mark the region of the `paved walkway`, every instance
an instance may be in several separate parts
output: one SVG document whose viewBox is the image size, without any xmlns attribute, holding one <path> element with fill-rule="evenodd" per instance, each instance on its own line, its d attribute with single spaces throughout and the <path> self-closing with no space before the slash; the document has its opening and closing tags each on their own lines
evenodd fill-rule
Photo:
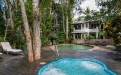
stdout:
<svg viewBox="0 0 121 75">
<path fill-rule="evenodd" d="M 42 67 L 44 63 L 49 63 L 55 61 L 56 61 L 56 56 L 55 51 L 50 50 L 49 47 L 44 47 L 42 50 L 42 56 L 41 60 L 36 61 L 33 63 L 28 63 L 27 58 L 27 54 L 25 50 L 22 55 L 12 56 L 14 55 L 8 56 L 5 54 L 3 54 L 4 59 L 0 59 L 0 75 L 37 75 L 38 70 Z M 118 75 L 121 75 L 121 59 L 117 60 L 116 59 L 113 55 L 111 50 L 107 48 L 104 46 L 95 46 L 98 48 L 94 50 L 83 51 L 79 50 L 71 51 L 73 50 L 63 50 L 59 51 L 60 57 L 61 58 L 74 58 L 79 59 L 83 58 L 94 59 L 99 61 L 102 62 L 107 65 L 108 69 L 114 72 Z"/>
</svg>

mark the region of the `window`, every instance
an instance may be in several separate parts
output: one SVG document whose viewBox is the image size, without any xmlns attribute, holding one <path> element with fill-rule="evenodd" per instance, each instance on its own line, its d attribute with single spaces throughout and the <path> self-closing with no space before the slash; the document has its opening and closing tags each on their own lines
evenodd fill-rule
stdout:
<svg viewBox="0 0 121 75">
<path fill-rule="evenodd" d="M 81 24 L 79 24 L 78 27 L 78 29 L 81 29 Z"/>
<path fill-rule="evenodd" d="M 76 28 L 74 29 L 77 29 L 77 25 L 73 26 Z"/>
<path fill-rule="evenodd" d="M 88 28 L 88 24 L 86 22 L 86 28 Z"/>
<path fill-rule="evenodd" d="M 84 24 L 82 24 L 82 28 L 84 28 Z"/>
<path fill-rule="evenodd" d="M 81 33 L 76 33 L 75 35 L 75 39 L 80 39 L 81 37 Z"/>
</svg>

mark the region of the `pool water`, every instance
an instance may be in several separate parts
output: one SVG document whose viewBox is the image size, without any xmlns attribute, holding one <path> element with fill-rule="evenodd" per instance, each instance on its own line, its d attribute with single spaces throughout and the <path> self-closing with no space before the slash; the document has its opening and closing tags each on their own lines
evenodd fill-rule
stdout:
<svg viewBox="0 0 121 75">
<path fill-rule="evenodd" d="M 92 48 L 91 46 L 83 45 L 59 45 L 61 46 L 57 46 L 58 50 L 88 50 Z"/>
<path fill-rule="evenodd" d="M 51 63 L 43 67 L 38 71 L 38 75 L 116 75 L 116 74 L 109 70 L 108 70 L 106 65 L 100 62 L 95 60 L 85 59 L 74 59 L 68 58 L 64 58 L 62 59 L 61 59 L 57 61 Z"/>
</svg>

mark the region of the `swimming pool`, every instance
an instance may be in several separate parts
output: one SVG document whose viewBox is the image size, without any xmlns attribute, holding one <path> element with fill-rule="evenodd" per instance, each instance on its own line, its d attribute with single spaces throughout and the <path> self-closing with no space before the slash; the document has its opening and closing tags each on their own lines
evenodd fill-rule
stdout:
<svg viewBox="0 0 121 75">
<path fill-rule="evenodd" d="M 108 69 L 106 65 L 98 61 L 89 59 L 76 59 L 68 58 L 64 58 L 59 60 L 46 65 L 43 67 L 38 71 L 38 75 L 116 75 L 115 73 L 109 70 Z"/>
<path fill-rule="evenodd" d="M 92 48 L 92 46 L 84 45 L 77 45 L 71 44 L 67 44 L 65 45 L 61 45 L 57 46 L 58 50 L 88 50 Z"/>
</svg>

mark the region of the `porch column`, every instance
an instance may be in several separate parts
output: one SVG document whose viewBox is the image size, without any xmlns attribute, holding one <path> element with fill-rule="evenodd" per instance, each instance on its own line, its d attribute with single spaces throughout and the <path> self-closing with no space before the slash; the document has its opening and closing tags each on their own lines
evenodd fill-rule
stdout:
<svg viewBox="0 0 121 75">
<path fill-rule="evenodd" d="M 98 32 L 96 32 L 96 40 L 98 37 Z"/>
<path fill-rule="evenodd" d="M 97 25 L 96 30 L 96 40 L 98 37 L 99 31 L 99 27 Z"/>
<path fill-rule="evenodd" d="M 73 33 L 73 39 L 75 39 L 75 33 Z"/>
<path fill-rule="evenodd" d="M 86 36 L 86 34 L 84 34 L 84 37 L 83 40 Z"/>
<path fill-rule="evenodd" d="M 89 29 L 89 21 L 87 24 L 87 28 Z"/>
<path fill-rule="evenodd" d="M 81 32 L 81 38 L 82 40 L 82 35 L 83 35 Z"/>
</svg>

